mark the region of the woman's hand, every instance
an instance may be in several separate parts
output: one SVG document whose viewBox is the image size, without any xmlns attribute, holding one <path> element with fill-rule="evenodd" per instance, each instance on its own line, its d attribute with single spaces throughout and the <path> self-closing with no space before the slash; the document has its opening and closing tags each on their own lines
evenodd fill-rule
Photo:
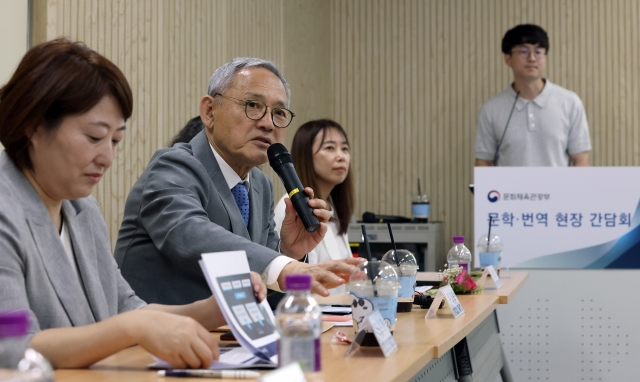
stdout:
<svg viewBox="0 0 640 382">
<path fill-rule="evenodd" d="M 176 367 L 182 368 L 186 367 L 203 368 L 210 366 L 219 356 L 218 346 L 213 336 L 201 325 L 191 318 L 162 311 L 163 305 L 151 305 L 142 309 L 125 312 L 94 324 L 72 327 L 46 329 L 35 334 L 30 342 L 30 346 L 45 356 L 55 368 L 80 368 L 87 367 L 98 361 L 129 347 L 138 344 L 152 354 Z"/>
<path fill-rule="evenodd" d="M 133 334 L 137 343 L 152 354 L 178 368 L 208 368 L 214 360 L 218 360 L 220 352 L 216 340 L 206 329 L 192 318 L 159 311 L 142 309 L 131 313 L 137 313 L 136 324 L 132 325 L 135 330 Z"/>
</svg>

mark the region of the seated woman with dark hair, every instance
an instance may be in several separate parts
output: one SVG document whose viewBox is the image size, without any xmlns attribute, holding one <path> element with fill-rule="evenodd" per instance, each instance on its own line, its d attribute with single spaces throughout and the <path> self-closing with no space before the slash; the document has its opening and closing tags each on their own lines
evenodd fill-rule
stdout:
<svg viewBox="0 0 640 382">
<path fill-rule="evenodd" d="M 178 143 L 187 143 L 200 132 L 204 129 L 204 125 L 199 115 L 187 121 L 187 123 L 173 139 L 169 146 L 171 147 Z"/>
<path fill-rule="evenodd" d="M 43 354 L 57 368 L 86 367 L 120 350 L 136 344 L 177 367 L 208 367 L 219 354 L 217 343 L 207 331 L 225 323 L 214 297 L 183 306 L 148 305 L 138 297 L 123 278 L 112 255 L 106 225 L 91 192 L 113 162 L 117 147 L 124 137 L 126 120 L 132 115 L 132 92 L 122 72 L 110 61 L 82 44 L 58 39 L 34 47 L 26 54 L 8 83 L 0 89 L 0 141 L 6 149 L 0 156 L 0 301 L 0 310 L 27 310 L 30 318 L 30 333 L 20 345 L 8 349 L 11 355 L 21 354 L 28 345 Z M 262 300 L 266 294 L 266 289 L 257 274 L 252 274 L 256 292 Z"/>
<path fill-rule="evenodd" d="M 354 189 L 352 176 L 350 170 L 350 147 L 346 133 L 338 123 L 329 119 L 322 119 L 306 122 L 296 131 L 291 148 L 291 153 L 295 169 L 303 185 L 314 190 L 318 198 L 324 199 L 333 216 L 327 224 L 328 230 L 324 238 L 318 246 L 308 254 L 308 262 L 312 264 L 332 260 L 337 260 L 352 257 L 348 241 L 347 232 L 354 210 Z M 279 232 L 282 226 L 290 223 L 284 220 L 285 214 L 285 199 L 289 197 L 285 194 L 278 203 L 274 211 L 275 215 L 276 230 Z M 345 285 L 329 290 L 333 294 L 341 293 L 346 291 Z"/>
</svg>

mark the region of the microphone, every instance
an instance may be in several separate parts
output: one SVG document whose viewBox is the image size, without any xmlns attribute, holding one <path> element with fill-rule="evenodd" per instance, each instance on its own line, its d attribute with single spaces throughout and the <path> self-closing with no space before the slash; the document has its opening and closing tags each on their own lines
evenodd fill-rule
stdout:
<svg viewBox="0 0 640 382">
<path fill-rule="evenodd" d="M 517 91 L 516 94 L 507 122 L 504 129 L 500 140 L 497 146 L 496 152 L 494 156 L 493 165 L 493 166 L 497 166 L 497 162 L 499 157 L 499 150 L 503 141 L 504 137 L 509 126 L 509 123 L 516 105 L 517 101 L 519 97 L 520 91 Z"/>
<path fill-rule="evenodd" d="M 320 224 L 312 209 L 308 204 L 309 198 L 306 194 L 293 165 L 291 156 L 283 144 L 275 143 L 268 148 L 267 153 L 270 165 L 280 178 L 297 213 L 304 225 L 307 232 L 315 232 L 320 228 Z"/>
</svg>

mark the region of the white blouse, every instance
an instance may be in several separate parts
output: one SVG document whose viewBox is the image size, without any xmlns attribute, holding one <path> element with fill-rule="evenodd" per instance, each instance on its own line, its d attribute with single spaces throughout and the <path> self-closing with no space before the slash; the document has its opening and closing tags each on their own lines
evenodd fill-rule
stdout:
<svg viewBox="0 0 640 382">
<path fill-rule="evenodd" d="M 78 278 L 83 289 L 85 297 L 87 297 L 87 293 L 86 288 L 79 271 L 69 231 L 68 226 L 65 222 L 64 216 L 62 219 L 62 224 L 60 233 L 60 237 L 67 259 L 69 260 L 70 266 Z"/>
<path fill-rule="evenodd" d="M 308 253 L 308 258 L 309 264 L 314 264 L 330 260 L 338 260 L 352 257 L 347 234 L 339 235 L 339 232 L 337 219 L 331 219 L 327 224 L 328 230 L 323 239 L 314 250 Z M 284 199 L 289 197 L 285 194 L 279 201 L 274 209 L 275 230 L 280 234 L 281 227 L 285 216 L 285 204 Z M 331 294 L 338 294 L 347 292 L 346 284 L 330 290 Z M 337 217 L 332 207 L 331 217 Z"/>
<path fill-rule="evenodd" d="M 66 256 L 70 263 L 70 265 L 76 275 L 76 276 L 80 277 L 73 250 L 73 247 L 70 238 L 68 227 L 65 223 L 64 217 L 62 220 L 62 225 L 60 234 L 60 238 L 62 242 L 63 247 L 65 251 Z"/>
</svg>

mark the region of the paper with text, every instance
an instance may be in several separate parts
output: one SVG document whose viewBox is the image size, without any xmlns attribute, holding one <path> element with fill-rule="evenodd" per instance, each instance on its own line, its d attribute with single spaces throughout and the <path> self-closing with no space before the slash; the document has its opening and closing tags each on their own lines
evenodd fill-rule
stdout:
<svg viewBox="0 0 640 382">
<path fill-rule="evenodd" d="M 440 288 L 435 296 L 430 308 L 424 318 L 429 318 L 437 316 L 437 311 L 440 304 L 444 298 L 449 306 L 453 314 L 454 318 L 457 318 L 464 314 L 464 310 L 461 305 L 454 292 L 450 285 L 445 286 Z"/>
<path fill-rule="evenodd" d="M 277 350 L 277 341 L 279 337 L 275 329 L 275 319 L 266 299 L 260 304 L 254 294 L 247 257 L 244 251 L 229 251 L 231 252 L 204 253 L 199 263 L 211 290 L 234 336 L 239 343 L 257 357 L 277 365 L 278 361 Z"/>
</svg>

